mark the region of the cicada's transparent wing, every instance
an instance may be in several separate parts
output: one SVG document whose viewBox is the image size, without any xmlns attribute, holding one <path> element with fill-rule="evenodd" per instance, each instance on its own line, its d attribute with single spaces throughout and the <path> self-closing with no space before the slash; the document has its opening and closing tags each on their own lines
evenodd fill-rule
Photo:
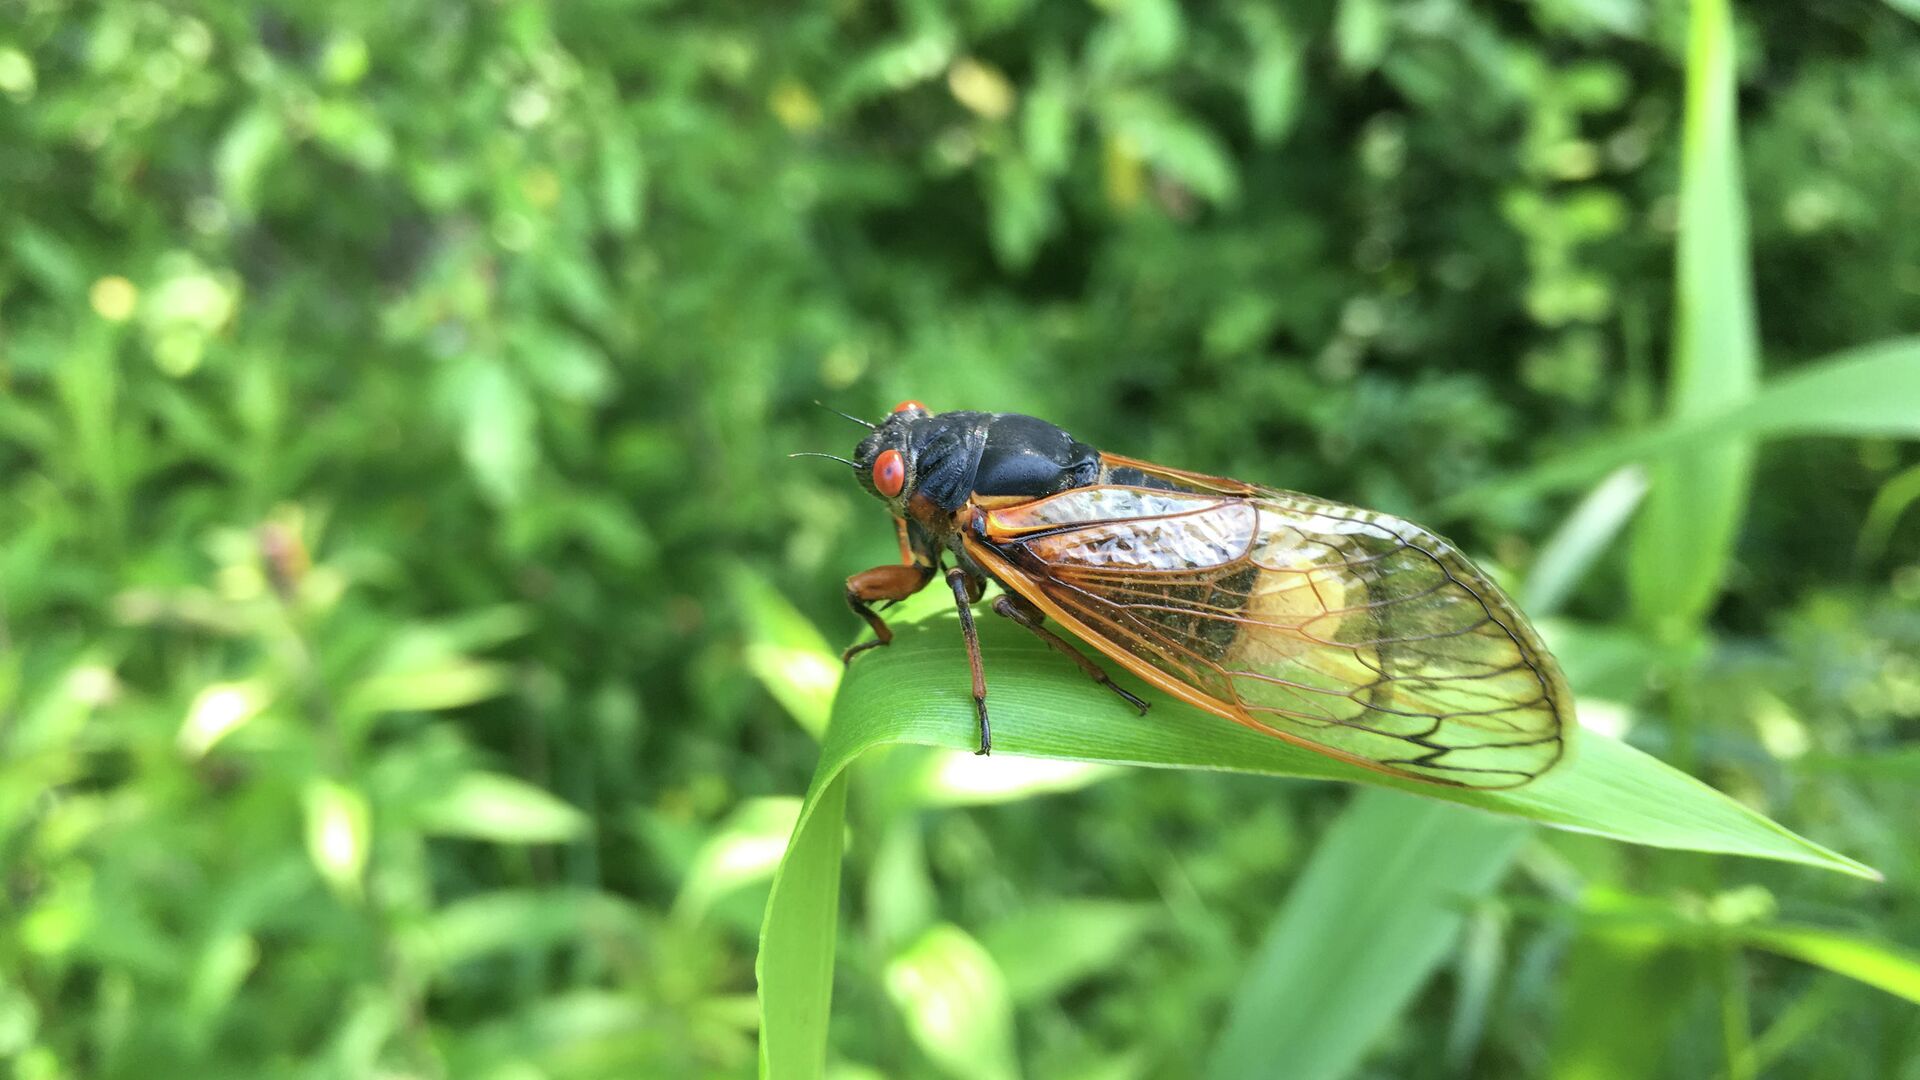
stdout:
<svg viewBox="0 0 1920 1080">
<path fill-rule="evenodd" d="M 1512 787 L 1543 773 L 1560 758 L 1572 719 L 1571 698 L 1561 673 L 1530 625 L 1496 585 L 1441 538 L 1401 519 L 1292 493 L 1172 473 L 1141 475 L 1143 486 L 1111 484 L 1077 489 L 1020 506 L 986 511 L 985 531 L 969 547 L 996 575 L 1112 657 L 1168 691 L 1243 724 L 1353 761 L 1425 780 L 1474 787 Z"/>
</svg>

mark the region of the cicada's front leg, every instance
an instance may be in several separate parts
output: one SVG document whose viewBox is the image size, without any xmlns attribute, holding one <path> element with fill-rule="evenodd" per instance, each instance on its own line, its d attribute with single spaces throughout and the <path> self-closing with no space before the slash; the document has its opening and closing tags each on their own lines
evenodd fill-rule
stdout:
<svg viewBox="0 0 1920 1080">
<path fill-rule="evenodd" d="M 890 644 L 893 635 L 885 620 L 869 606 L 874 602 L 903 600 L 916 593 L 933 578 L 934 568 L 928 565 L 896 565 L 876 567 L 849 577 L 846 582 L 846 597 L 849 607 L 869 624 L 875 634 L 875 640 L 853 645 L 843 652 L 843 664 L 849 664 L 854 656 L 869 649 Z"/>
</svg>

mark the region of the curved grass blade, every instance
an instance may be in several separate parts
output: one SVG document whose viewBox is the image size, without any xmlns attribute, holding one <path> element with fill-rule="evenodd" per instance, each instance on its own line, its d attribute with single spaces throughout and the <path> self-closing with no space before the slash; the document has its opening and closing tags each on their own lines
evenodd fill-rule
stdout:
<svg viewBox="0 0 1920 1080">
<path fill-rule="evenodd" d="M 996 753 L 1121 765 L 1239 771 L 1319 780 L 1342 780 L 1396 789 L 1519 819 L 1654 846 L 1783 860 L 1875 879 L 1874 870 L 1803 838 L 1638 750 L 1591 732 L 1577 732 L 1571 759 L 1522 789 L 1495 792 L 1448 788 L 1378 774 L 1250 731 L 1126 680 L 1154 706 L 1143 718 L 1021 630 L 999 619 L 980 623 L 995 725 Z M 854 664 L 842 683 L 814 779 L 770 898 L 757 965 L 762 1016 L 762 1075 L 805 1079 L 822 1075 L 838 901 L 840 841 L 848 765 L 870 749 L 900 742 L 970 750 L 976 737 L 960 632 L 951 613 L 933 614 L 936 598 L 903 606 L 892 647 Z"/>
</svg>

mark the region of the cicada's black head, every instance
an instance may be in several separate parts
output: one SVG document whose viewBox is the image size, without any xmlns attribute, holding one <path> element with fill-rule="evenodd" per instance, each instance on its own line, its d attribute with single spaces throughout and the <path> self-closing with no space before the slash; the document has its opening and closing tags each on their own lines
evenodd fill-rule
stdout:
<svg viewBox="0 0 1920 1080">
<path fill-rule="evenodd" d="M 1041 497 L 1096 481 L 1100 468 L 1100 453 L 1051 423 L 1020 414 L 955 411 L 934 414 L 917 401 L 902 402 L 857 445 L 850 463 L 863 487 L 889 505 L 895 516 L 905 518 L 907 504 L 918 497 L 940 510 L 954 511 L 975 495 Z"/>
<path fill-rule="evenodd" d="M 921 460 L 939 426 L 934 415 L 918 401 L 909 400 L 900 403 L 855 449 L 853 462 L 856 475 L 865 489 L 898 511 L 916 490 Z"/>
</svg>

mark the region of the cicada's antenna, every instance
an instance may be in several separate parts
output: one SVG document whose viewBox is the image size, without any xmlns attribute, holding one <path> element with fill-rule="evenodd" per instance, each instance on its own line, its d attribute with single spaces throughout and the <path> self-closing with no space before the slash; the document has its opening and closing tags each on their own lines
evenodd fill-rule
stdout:
<svg viewBox="0 0 1920 1080">
<path fill-rule="evenodd" d="M 788 458 L 811 457 L 819 457 L 837 461 L 850 467 L 859 468 L 856 462 L 830 454 L 814 452 L 798 452 L 789 454 Z"/>
<path fill-rule="evenodd" d="M 816 400 L 815 404 L 848 420 L 861 425 L 871 430 L 877 430 L 877 425 L 828 406 L 824 403 Z"/>
</svg>

